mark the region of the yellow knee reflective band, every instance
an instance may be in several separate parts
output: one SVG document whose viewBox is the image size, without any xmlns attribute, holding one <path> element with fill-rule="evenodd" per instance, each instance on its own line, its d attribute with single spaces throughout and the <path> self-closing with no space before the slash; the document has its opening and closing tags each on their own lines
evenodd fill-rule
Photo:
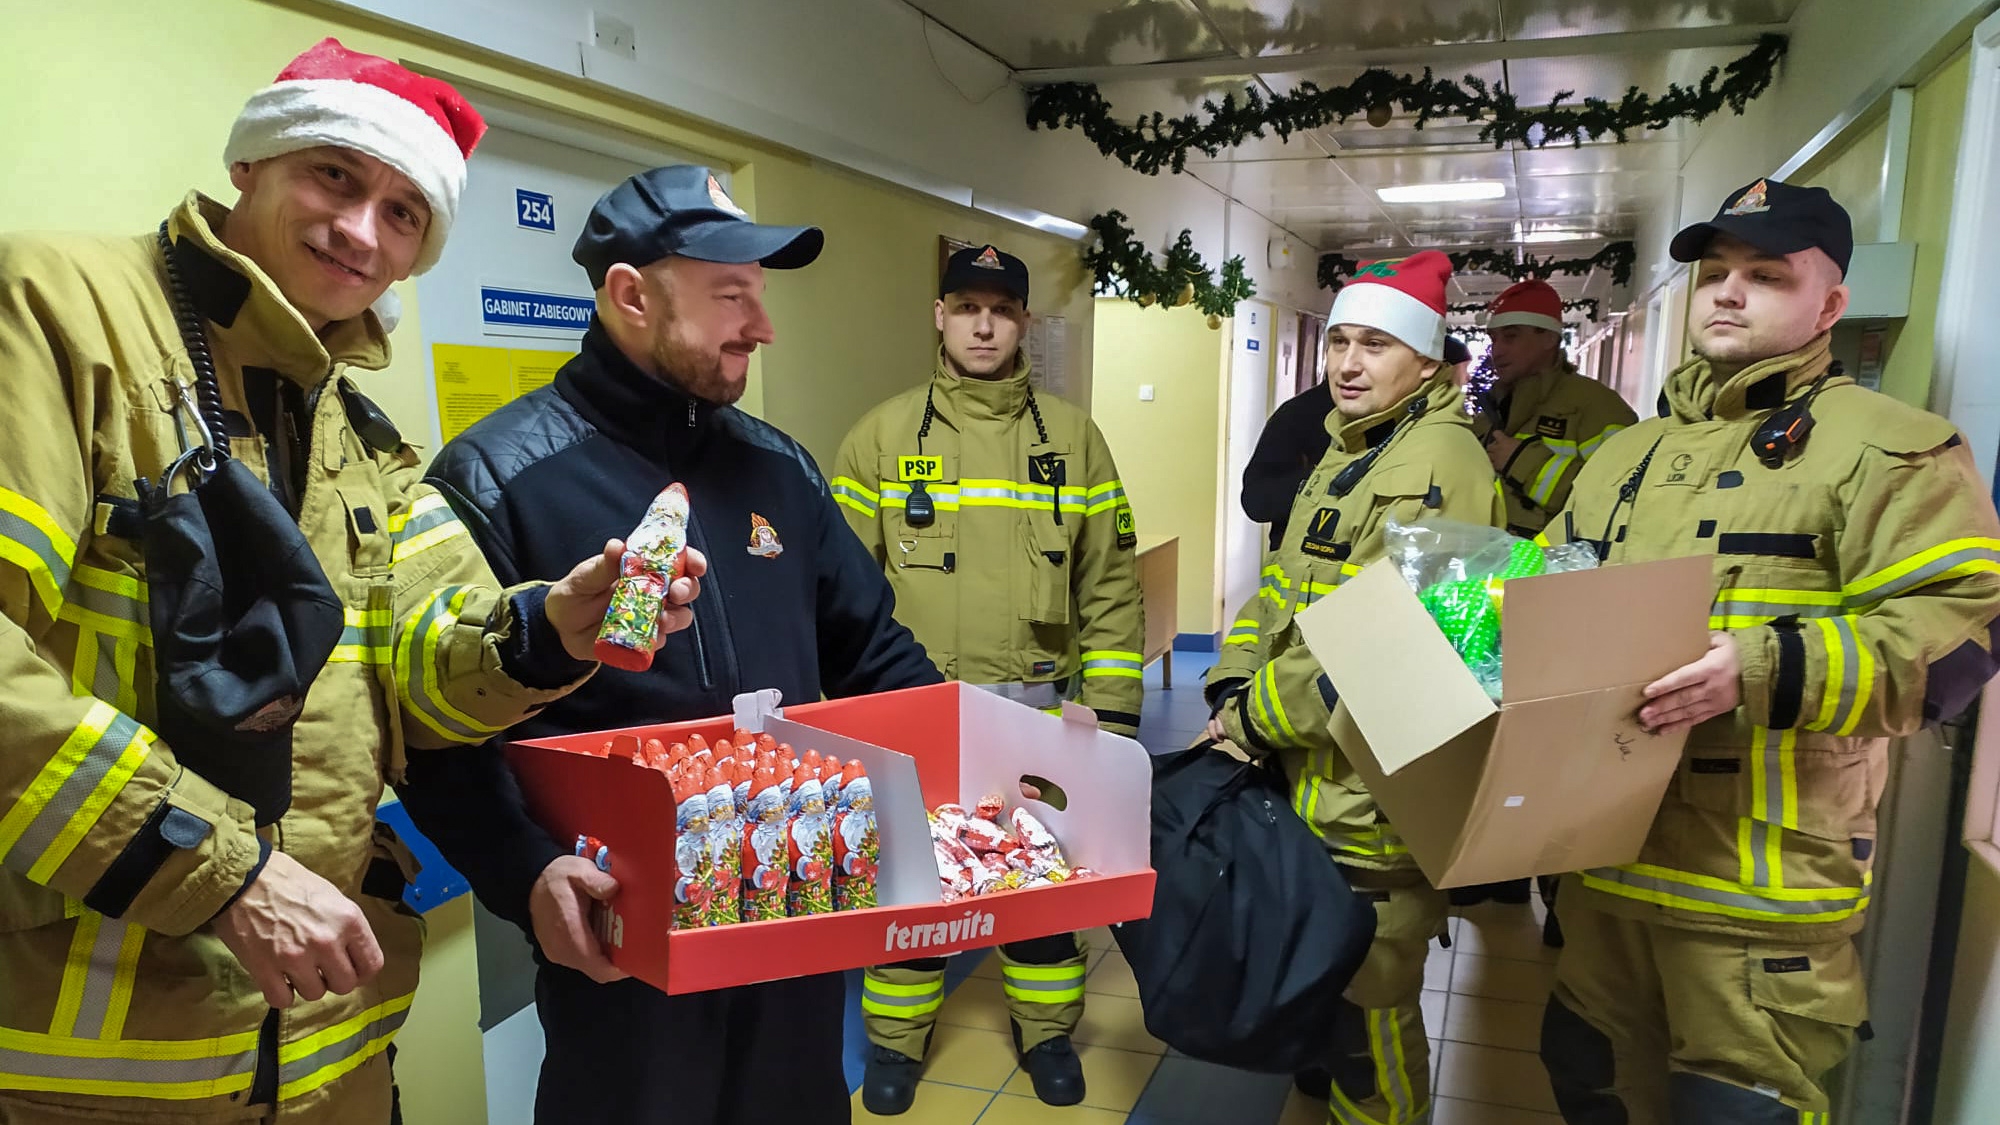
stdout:
<svg viewBox="0 0 2000 1125">
<path fill-rule="evenodd" d="M 415 994 L 408 994 L 379 1004 L 333 1026 L 298 1041 L 281 1045 L 279 1052 L 279 1100 L 287 1100 L 318 1089 L 356 1069 L 371 1058 L 385 1050 L 407 1018 Z"/>
</svg>

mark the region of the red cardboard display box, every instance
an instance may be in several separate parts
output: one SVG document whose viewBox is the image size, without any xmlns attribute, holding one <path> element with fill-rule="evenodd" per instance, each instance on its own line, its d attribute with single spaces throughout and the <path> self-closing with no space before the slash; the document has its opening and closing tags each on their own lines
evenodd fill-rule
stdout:
<svg viewBox="0 0 2000 1125">
<path fill-rule="evenodd" d="M 960 683 L 780 708 L 775 690 L 737 697 L 735 716 L 513 743 L 506 748 L 533 817 L 561 843 L 592 835 L 607 846 L 620 891 L 597 921 L 611 960 L 621 969 L 669 993 L 687 993 L 934 956 L 1143 918 L 1150 912 L 1155 877 L 1149 866 L 1151 765 L 1139 743 L 1098 729 L 1090 710 L 1067 703 L 1061 716 L 1046 714 Z M 699 732 L 712 742 L 730 737 L 737 726 L 830 757 L 861 760 L 872 782 L 881 850 L 875 909 L 673 931 L 676 819 L 669 779 L 656 770 L 634 766 L 631 754 L 649 737 L 671 743 Z M 925 811 L 948 801 L 970 806 L 990 792 L 1027 808 L 1054 833 L 1069 863 L 1096 871 L 1094 878 L 943 902 Z M 1066 799 L 1062 808 L 1020 796 L 1023 777 L 1052 781 Z M 596 756 L 608 740 L 614 745 L 610 757 Z"/>
</svg>

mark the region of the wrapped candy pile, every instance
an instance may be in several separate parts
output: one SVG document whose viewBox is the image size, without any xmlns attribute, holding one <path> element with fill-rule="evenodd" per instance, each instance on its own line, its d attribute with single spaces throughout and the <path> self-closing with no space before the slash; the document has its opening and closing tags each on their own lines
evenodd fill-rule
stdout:
<svg viewBox="0 0 2000 1125">
<path fill-rule="evenodd" d="M 1490 698 L 1498 702 L 1502 694 L 1502 638 L 1504 583 L 1511 579 L 1595 568 L 1598 562 L 1591 546 L 1578 542 L 1548 549 L 1497 528 L 1445 520 L 1406 525 L 1391 518 L 1384 528 L 1385 551 Z"/>
<path fill-rule="evenodd" d="M 632 761 L 667 775 L 672 785 L 677 823 L 675 929 L 688 929 L 875 907 L 879 844 L 871 782 L 858 759 L 843 764 L 809 749 L 802 758 L 772 737 L 738 729 L 731 740 L 709 745 L 700 734 L 669 746 L 654 738 L 645 741 Z M 577 850 L 604 865 L 609 861 L 595 840 L 582 836 Z M 609 757 L 614 744 L 606 742 L 599 755 Z"/>
<path fill-rule="evenodd" d="M 966 897 L 1014 889 L 1041 887 L 1092 876 L 1090 869 L 1068 865 L 1055 838 L 1041 822 L 1024 808 L 1016 807 L 1003 818 L 1005 799 L 994 794 L 983 797 L 969 814 L 961 804 L 943 803 L 928 815 L 944 902 L 950 903 Z"/>
</svg>

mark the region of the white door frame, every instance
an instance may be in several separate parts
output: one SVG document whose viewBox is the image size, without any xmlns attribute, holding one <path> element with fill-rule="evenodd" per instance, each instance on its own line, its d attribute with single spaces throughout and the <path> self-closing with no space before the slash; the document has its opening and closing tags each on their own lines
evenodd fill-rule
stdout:
<svg viewBox="0 0 2000 1125">
<path fill-rule="evenodd" d="M 1992 326 L 2000 320 L 2000 277 L 1991 269 L 1990 248 L 2000 244 L 2000 141 L 1993 124 L 2000 119 L 2000 13 L 1982 20 L 1973 34 L 1970 81 L 1960 142 L 1937 318 L 1931 406 L 1954 422 L 1966 436 L 1984 480 L 1992 481 L 2000 448 L 2000 379 L 1991 374 Z"/>
</svg>

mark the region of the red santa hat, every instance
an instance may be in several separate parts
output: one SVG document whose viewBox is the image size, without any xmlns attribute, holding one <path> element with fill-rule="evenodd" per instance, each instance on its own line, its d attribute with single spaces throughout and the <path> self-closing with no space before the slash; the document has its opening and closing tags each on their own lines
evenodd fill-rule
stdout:
<svg viewBox="0 0 2000 1125">
<path fill-rule="evenodd" d="M 1545 281 L 1531 279 L 1516 283 L 1504 291 L 1489 305 L 1486 327 L 1490 331 L 1510 325 L 1524 325 L 1561 333 L 1563 302 L 1556 290 Z"/>
<path fill-rule="evenodd" d="M 1363 325 L 1385 331 L 1428 358 L 1443 361 L 1446 311 L 1445 290 L 1453 270 L 1450 260 L 1442 251 L 1426 250 L 1402 259 L 1386 259 L 1364 264 L 1337 295 L 1327 322 L 1329 327 L 1342 324 Z"/>
<path fill-rule="evenodd" d="M 486 129 L 485 121 L 452 86 L 440 80 L 419 75 L 389 60 L 349 50 L 330 36 L 298 56 L 267 86 L 251 96 L 235 123 L 224 152 L 225 165 L 262 160 L 317 146 L 335 146 L 354 150 L 381 160 L 411 180 L 427 200 L 433 214 L 414 271 L 421 274 L 439 259 L 465 183 L 466 162 Z"/>
</svg>

